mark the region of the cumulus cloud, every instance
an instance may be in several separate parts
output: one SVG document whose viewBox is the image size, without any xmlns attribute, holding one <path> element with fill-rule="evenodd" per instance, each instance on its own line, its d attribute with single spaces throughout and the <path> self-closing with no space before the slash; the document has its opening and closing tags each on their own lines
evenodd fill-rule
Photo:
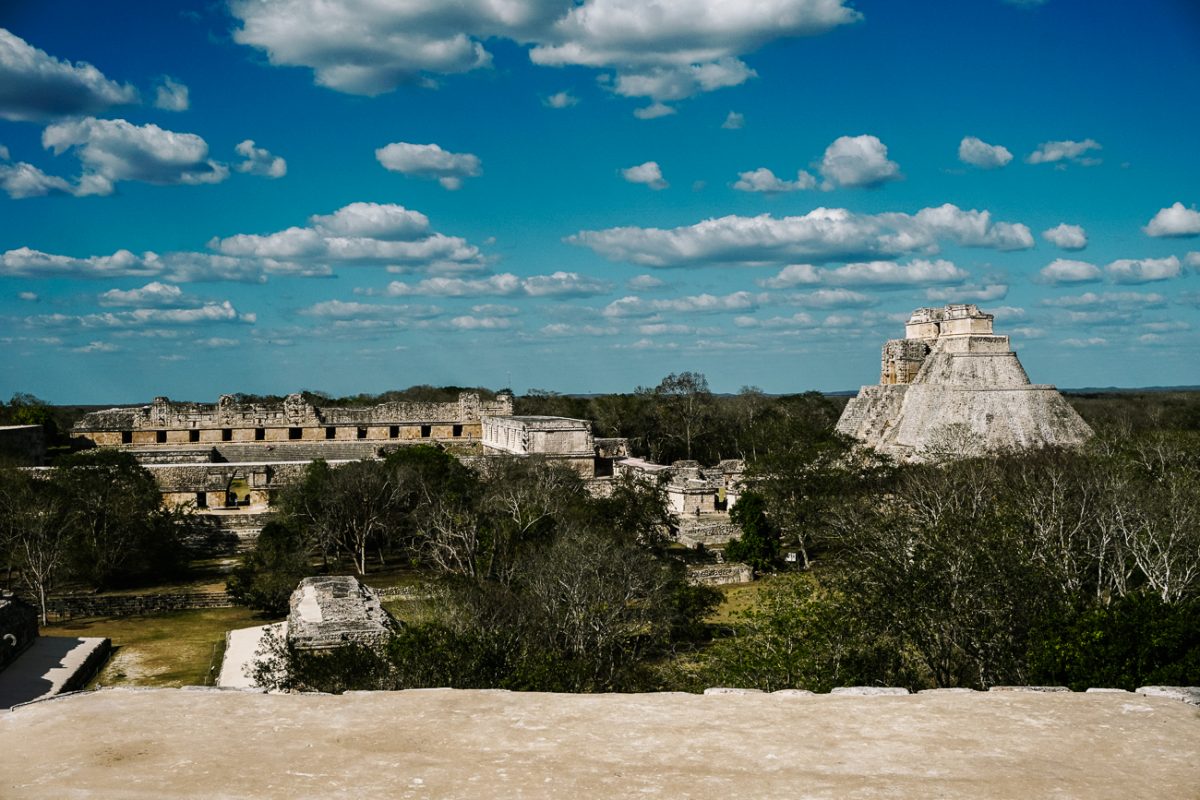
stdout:
<svg viewBox="0 0 1200 800">
<path fill-rule="evenodd" d="M 159 109 L 173 111 L 186 111 L 189 107 L 189 90 L 187 86 L 165 75 L 161 82 L 156 89 L 156 97 L 154 105 Z"/>
<path fill-rule="evenodd" d="M 181 289 L 177 286 L 154 281 L 138 288 L 128 290 L 112 289 L 101 294 L 98 299 L 99 304 L 103 306 L 132 307 L 180 307 L 200 304 L 190 298 L 186 297 Z"/>
<path fill-rule="evenodd" d="M 621 174 L 627 182 L 645 185 L 656 191 L 667 188 L 669 184 L 663 179 L 661 169 L 658 163 L 654 161 L 647 161 L 642 164 L 620 170 Z"/>
<path fill-rule="evenodd" d="M 250 174 L 272 178 L 279 178 L 285 176 L 287 171 L 286 159 L 274 155 L 264 148 L 256 147 L 253 140 L 247 139 L 238 144 L 234 150 L 246 160 L 236 165 L 237 171 Z"/>
<path fill-rule="evenodd" d="M 755 170 L 739 173 L 739 180 L 733 184 L 733 188 L 740 191 L 773 194 L 797 191 L 815 188 L 817 184 L 816 179 L 809 173 L 802 170 L 798 171 L 796 180 L 792 181 L 783 180 L 777 177 L 770 169 L 763 167 Z"/>
<path fill-rule="evenodd" d="M 1061 343 L 1066 346 L 1076 348 L 1099 347 L 1108 345 L 1108 340 L 1102 337 L 1090 337 L 1088 338 L 1071 338 L 1063 339 Z"/>
<path fill-rule="evenodd" d="M 939 239 L 947 239 L 963 246 L 1007 250 L 1033 247 L 1033 237 L 1026 225 L 993 220 L 988 211 L 965 211 L 947 203 L 941 207 L 924 209 L 915 215 L 893 212 L 871 215 L 856 214 L 845 209 L 818 208 L 804 215 L 779 218 L 766 214 L 750 217 L 732 215 L 672 229 L 644 228 L 630 226 L 594 231 L 581 231 L 565 239 L 569 243 L 587 247 L 610 259 L 654 267 L 678 267 L 714 264 L 779 265 L 797 261 L 820 263 L 843 260 L 895 258 L 909 253 L 935 254 Z"/>
<path fill-rule="evenodd" d="M 821 289 L 788 295 L 787 302 L 792 305 L 808 308 L 832 309 L 837 308 L 866 307 L 876 305 L 879 301 L 871 296 L 863 293 L 840 288 L 834 289 Z"/>
<path fill-rule="evenodd" d="M 587 324 L 581 325 L 576 325 L 565 323 L 554 323 L 543 326 L 539 331 L 539 336 L 559 338 L 577 336 L 612 336 L 620 333 L 621 329 L 614 326 L 600 326 Z"/>
<path fill-rule="evenodd" d="M 0 275 L 23 277 L 165 277 L 174 282 L 226 280 L 263 283 L 268 275 L 315 277 L 333 275 L 333 266 L 384 266 L 390 271 L 469 272 L 484 269 L 484 258 L 479 249 L 465 240 L 433 231 L 426 216 L 396 204 L 352 203 L 330 214 L 310 216 L 308 227 L 294 227 L 268 234 L 241 234 L 209 240 L 210 252 L 134 253 L 123 249 L 110 256 L 75 257 L 51 254 L 23 247 L 0 254 Z"/>
<path fill-rule="evenodd" d="M 667 299 L 647 300 L 637 296 L 627 296 L 609 303 L 603 310 L 603 315 L 610 318 L 645 317 L 660 313 L 719 313 L 755 309 L 761 303 L 769 299 L 766 295 L 740 291 L 728 295 L 720 296 L 704 294 Z"/>
<path fill-rule="evenodd" d="M 482 255 L 478 249 L 461 238 L 448 236 L 429 230 L 427 217 L 395 204 L 353 203 L 328 216 L 317 215 L 310 218 L 311 227 L 293 227 L 267 235 L 243 234 L 210 240 L 209 249 L 226 256 L 260 259 L 264 265 L 280 271 L 287 269 L 288 264 L 336 263 L 351 264 L 380 264 L 401 268 L 425 268 L 462 271 L 482 268 Z"/>
<path fill-rule="evenodd" d="M 722 129 L 731 130 L 738 130 L 743 128 L 745 124 L 744 115 L 730 110 L 721 126 Z"/>
<path fill-rule="evenodd" d="M 1139 284 L 1169 279 L 1179 277 L 1182 273 L 1181 261 L 1175 255 L 1166 258 L 1156 259 L 1122 259 L 1114 261 L 1107 265 L 1105 269 L 1109 276 L 1115 283 L 1126 284 Z"/>
<path fill-rule="evenodd" d="M 1038 283 L 1057 284 L 1095 282 L 1101 280 L 1103 274 L 1099 267 L 1091 263 L 1074 260 L 1062 259 L 1056 259 L 1048 265 L 1042 268 L 1035 279 Z"/>
<path fill-rule="evenodd" d="M 829 189 L 840 187 L 874 188 L 901 178 L 898 164 L 888 159 L 888 149 L 877 137 L 871 135 L 841 136 L 828 146 L 818 169 L 825 180 L 822 188 Z"/>
<path fill-rule="evenodd" d="M 77 194 L 79 188 L 63 178 L 46 174 L 39 168 L 26 162 L 6 163 L 7 153 L 0 153 L 0 187 L 10 198 L 19 199 L 56 194 Z"/>
<path fill-rule="evenodd" d="M 665 281 L 650 275 L 638 275 L 628 280 L 626 285 L 629 289 L 637 291 L 643 291 L 652 290 L 664 287 L 666 285 Z"/>
<path fill-rule="evenodd" d="M 570 92 L 565 90 L 548 96 L 544 101 L 544 105 L 551 108 L 558 109 L 564 109 L 576 105 L 580 102 L 578 98 Z"/>
<path fill-rule="evenodd" d="M 1167 300 L 1162 294 L 1133 292 L 1086 292 L 1078 295 L 1070 295 L 1042 300 L 1041 304 L 1045 306 L 1078 309 L 1089 309 L 1112 308 L 1131 309 L 1164 306 Z"/>
<path fill-rule="evenodd" d="M 404 84 L 429 83 L 429 75 L 462 73 L 490 66 L 491 56 L 482 43 L 493 36 L 531 45 L 530 59 L 547 66 L 584 66 L 606 70 L 604 84 L 619 94 L 653 99 L 651 110 L 690 94 L 738 84 L 754 73 L 738 57 L 777 39 L 819 34 L 862 18 L 842 0 L 774 0 L 770 3 L 732 5 L 720 0 L 586 0 L 582 3 L 571 0 L 465 0 L 451 4 L 433 0 L 414 0 L 400 4 L 328 0 L 318 3 L 307 0 L 231 0 L 230 11 L 242 24 L 233 34 L 236 42 L 264 50 L 272 64 L 311 67 L 317 84 L 352 94 L 377 95 Z"/>
<path fill-rule="evenodd" d="M 1063 250 L 1075 251 L 1087 248 L 1088 241 L 1085 230 L 1082 226 L 1061 223 L 1056 226 L 1042 232 L 1042 238 Z"/>
<path fill-rule="evenodd" d="M 116 329 L 133 328 L 154 325 L 198 325 L 218 323 L 242 323 L 251 324 L 256 321 L 256 314 L 238 312 L 229 300 L 221 302 L 208 302 L 193 308 L 139 308 L 130 311 L 110 312 L 82 315 L 48 314 L 25 318 L 24 323 L 29 326 L 48 328 L 78 328 L 83 329 L 106 328 Z"/>
<path fill-rule="evenodd" d="M 444 188 L 452 191 L 460 188 L 464 178 L 482 175 L 481 160 L 471 153 L 453 153 L 445 150 L 436 144 L 417 144 L 396 142 L 375 150 L 376 158 L 386 169 L 406 175 L 437 179 Z"/>
<path fill-rule="evenodd" d="M 944 303 L 985 302 L 991 302 L 1004 299 L 1007 295 L 1009 287 L 1005 284 L 989 284 L 981 286 L 972 284 L 958 287 L 938 288 L 930 288 L 925 291 L 925 298 L 930 301 Z"/>
<path fill-rule="evenodd" d="M 896 287 L 932 284 L 957 283 L 967 279 L 970 275 L 947 260 L 932 261 L 919 259 L 903 265 L 890 261 L 874 261 L 847 264 L 837 268 L 823 271 L 823 280 L 830 283 L 845 285 L 872 285 L 884 287 Z"/>
<path fill-rule="evenodd" d="M 1034 247 L 1034 240 L 1030 230 L 1025 224 L 993 221 L 989 211 L 963 210 L 949 203 L 939 207 L 923 209 L 916 214 L 917 221 L 928 228 L 935 236 L 949 239 L 962 246 L 992 248 L 1004 251 L 1026 249 Z"/>
<path fill-rule="evenodd" d="M 6 29 L 0 28 L 0 118 L 16 121 L 43 121 L 66 116 L 94 114 L 115 106 L 139 102 L 138 93 L 132 86 L 111 81 L 89 63 L 64 61 L 32 46 Z"/>
<path fill-rule="evenodd" d="M 170 132 L 152 124 L 136 126 L 123 119 L 97 119 L 89 117 L 52 124 L 43 131 L 42 144 L 57 155 L 71 149 L 80 160 L 84 170 L 76 193 L 85 194 L 110 194 L 117 181 L 137 181 L 160 185 L 217 183 L 228 178 L 228 167 L 208 159 L 208 146 L 204 139 L 194 134 Z"/>
<path fill-rule="evenodd" d="M 1177 202 L 1170 206 L 1159 210 L 1142 230 L 1151 237 L 1192 237 L 1200 234 L 1200 212 L 1194 208 L 1185 208 L 1181 202 Z"/>
<path fill-rule="evenodd" d="M 441 277 L 428 278 L 414 284 L 392 281 L 384 291 L 387 296 L 431 296 L 454 297 L 481 296 L 510 296 L 520 294 L 532 297 L 583 297 L 604 294 L 612 289 L 612 284 L 572 272 L 559 271 L 546 275 L 538 275 L 522 278 L 508 272 L 476 279 Z"/>
<path fill-rule="evenodd" d="M 427 318 L 441 313 L 441 309 L 433 307 L 382 304 L 330 300 L 318 302 L 299 310 L 300 315 L 335 320 L 376 320 L 401 321 L 410 318 Z"/>
<path fill-rule="evenodd" d="M 1091 166 L 1100 163 L 1100 159 L 1093 156 L 1086 156 L 1090 151 L 1103 149 L 1099 143 L 1089 138 L 1082 141 L 1076 141 L 1068 140 L 1043 142 L 1026 159 L 1027 163 L 1033 164 L 1054 163 L 1061 165 L 1068 163 L 1075 163 L 1085 166 Z"/>
<path fill-rule="evenodd" d="M 676 109 L 661 102 L 655 102 L 648 106 L 636 109 L 633 113 L 635 117 L 645 120 L 658 118 L 675 114 L 677 113 Z"/>
<path fill-rule="evenodd" d="M 0 254 L 0 275 L 8 277 L 57 277 L 90 278 L 138 277 L 157 275 L 163 268 L 156 254 L 150 253 L 138 256 L 127 250 L 122 249 L 109 256 L 94 256 L 81 258 L 51 254 L 25 247 L 21 247 Z"/>
<path fill-rule="evenodd" d="M 1006 148 L 1002 146 L 989 144 L 974 136 L 967 136 L 961 140 L 958 151 L 958 157 L 960 161 L 984 169 L 993 169 L 1005 166 L 1013 159 L 1012 153 Z"/>
<path fill-rule="evenodd" d="M 818 324 L 811 315 L 804 312 L 798 312 L 785 318 L 779 316 L 762 319 L 748 315 L 736 316 L 733 323 L 740 328 L 761 328 L 781 330 L 792 329 L 805 329 L 814 327 Z"/>
</svg>

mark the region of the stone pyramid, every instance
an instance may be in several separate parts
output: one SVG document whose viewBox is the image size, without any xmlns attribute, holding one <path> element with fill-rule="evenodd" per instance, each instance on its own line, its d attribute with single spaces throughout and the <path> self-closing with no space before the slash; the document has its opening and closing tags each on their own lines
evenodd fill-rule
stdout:
<svg viewBox="0 0 1200 800">
<path fill-rule="evenodd" d="M 880 385 L 865 386 L 847 405 L 836 429 L 892 457 L 904 460 L 924 460 L 1046 446 L 1078 446 L 1094 435 L 1090 428 L 1052 385 L 1031 384 L 1007 337 L 993 333 L 993 316 L 980 311 L 977 306 L 960 304 L 915 310 L 906 325 L 906 338 L 888 341 L 883 347 Z"/>
</svg>

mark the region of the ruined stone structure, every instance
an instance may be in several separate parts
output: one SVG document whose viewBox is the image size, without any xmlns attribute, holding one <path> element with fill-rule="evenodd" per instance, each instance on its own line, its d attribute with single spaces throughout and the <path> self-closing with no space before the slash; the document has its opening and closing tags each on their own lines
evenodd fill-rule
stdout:
<svg viewBox="0 0 1200 800">
<path fill-rule="evenodd" d="M 112 409 L 88 413 L 72 429 L 73 436 L 85 438 L 98 445 L 169 449 L 190 445 L 256 444 L 260 447 L 303 442 L 311 443 L 358 442 L 368 447 L 383 442 L 455 442 L 478 441 L 482 434 L 482 418 L 490 415 L 512 415 L 512 394 L 502 391 L 494 401 L 482 401 L 477 393 L 463 392 L 454 403 L 391 402 L 363 408 L 317 407 L 307 402 L 302 395 L 292 394 L 279 404 L 239 403 L 232 395 L 223 395 L 216 404 L 176 403 L 159 396 L 149 406 Z"/>
<path fill-rule="evenodd" d="M 492 416 L 484 418 L 482 437 L 485 452 L 524 456 L 536 455 L 569 467 L 587 479 L 612 477 L 614 461 L 629 454 L 626 439 L 595 439 L 588 420 L 549 416 Z"/>
<path fill-rule="evenodd" d="M 295 647 L 306 650 L 317 650 L 333 648 L 352 643 L 374 647 L 383 644 L 399 624 L 382 606 L 374 592 L 352 576 L 325 576 L 304 578 L 291 596 L 289 617 L 287 623 L 287 640 Z"/>
<path fill-rule="evenodd" d="M 942 308 L 916 309 L 906 325 L 905 338 L 886 342 L 882 352 L 880 385 L 866 386 L 847 404 L 836 429 L 888 455 L 907 460 L 924 460 L 1046 446 L 1078 446 L 1092 436 L 1092 431 L 1052 385 L 1031 384 L 1007 336 L 993 334 L 993 316 L 980 311 L 975 305 L 949 305 Z"/>
</svg>

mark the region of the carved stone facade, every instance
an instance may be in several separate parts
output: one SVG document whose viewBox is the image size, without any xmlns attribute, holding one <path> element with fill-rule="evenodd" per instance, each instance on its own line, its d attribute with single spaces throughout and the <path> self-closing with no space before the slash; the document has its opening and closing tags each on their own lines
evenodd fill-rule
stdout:
<svg viewBox="0 0 1200 800">
<path fill-rule="evenodd" d="M 595 439 L 588 420 L 549 416 L 493 416 L 484 418 L 482 439 L 485 452 L 523 456 L 538 456 L 569 466 L 587 479 L 612 477 L 614 461 L 628 455 L 628 444 L 626 439 Z"/>
<path fill-rule="evenodd" d="M 512 415 L 513 399 L 510 393 L 502 392 L 492 401 L 484 401 L 475 392 L 461 392 L 457 402 L 443 403 L 390 402 L 363 408 L 319 407 L 311 404 L 298 394 L 289 395 L 281 404 L 240 403 L 231 395 L 223 395 L 216 404 L 175 403 L 159 396 L 149 406 L 112 409 L 88 413 L 73 427 L 72 434 L 102 446 L 169 447 L 239 443 L 266 445 L 293 442 L 364 442 L 477 441 L 482 437 L 482 421 L 485 416 Z"/>
<path fill-rule="evenodd" d="M 997 451 L 1046 446 L 1078 446 L 1092 436 L 1091 430 L 1053 386 L 1032 384 L 1006 336 L 993 334 L 993 316 L 980 311 L 974 304 L 916 309 L 906 325 L 906 338 L 887 342 L 883 347 L 880 385 L 866 386 L 848 403 L 836 429 L 886 454 L 908 460 L 970 456 Z"/>
</svg>

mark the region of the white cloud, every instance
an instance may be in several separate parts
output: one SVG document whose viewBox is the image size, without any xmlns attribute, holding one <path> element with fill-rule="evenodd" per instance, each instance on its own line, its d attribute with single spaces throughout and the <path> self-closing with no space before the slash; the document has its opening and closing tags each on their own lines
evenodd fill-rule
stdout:
<svg viewBox="0 0 1200 800">
<path fill-rule="evenodd" d="M 138 102 L 138 93 L 132 86 L 119 84 L 107 78 L 95 67 L 84 62 L 73 63 L 56 58 L 34 47 L 4 28 L 0 28 L 0 118 L 16 121 L 43 121 L 61 117 L 97 113 L 114 106 Z"/>
<path fill-rule="evenodd" d="M 1114 282 L 1122 284 L 1139 284 L 1169 279 L 1179 277 L 1182 273 L 1182 266 L 1176 255 L 1165 258 L 1157 259 L 1123 259 L 1114 261 L 1106 266 L 1105 270 Z"/>
<path fill-rule="evenodd" d="M 1102 293 L 1086 292 L 1082 294 L 1043 299 L 1040 304 L 1047 306 L 1082 309 L 1111 308 L 1129 309 L 1134 308 L 1157 307 L 1165 305 L 1166 299 L 1163 295 L 1155 293 L 1125 292 L 1106 292 Z"/>
<path fill-rule="evenodd" d="M 131 311 L 107 312 L 77 316 L 60 314 L 41 315 L 25 318 L 24 324 L 35 327 L 92 329 L 99 328 L 121 329 L 157 325 L 195 325 L 219 323 L 238 323 L 253 324 L 256 320 L 256 314 L 238 312 L 229 300 L 220 303 L 209 302 L 195 308 L 139 308 Z"/>
<path fill-rule="evenodd" d="M 669 184 L 663 179 L 661 169 L 658 163 L 654 161 L 647 161 L 642 164 L 620 170 L 621 174 L 627 182 L 639 184 L 643 184 L 656 191 L 667 188 Z"/>
<path fill-rule="evenodd" d="M 1082 226 L 1061 223 L 1054 227 L 1043 231 L 1042 236 L 1045 240 L 1064 250 L 1074 251 L 1081 250 L 1087 247 L 1088 241 L 1085 230 Z"/>
<path fill-rule="evenodd" d="M 58 193 L 65 194 L 77 194 L 78 188 L 65 179 L 47 174 L 37 167 L 26 162 L 6 163 L 0 158 L 0 186 L 10 198 L 20 199 Z"/>
<path fill-rule="evenodd" d="M 1185 208 L 1181 202 L 1176 202 L 1172 206 L 1160 209 L 1142 230 L 1151 237 L 1189 237 L 1200 235 L 1200 212 L 1194 208 Z"/>
<path fill-rule="evenodd" d="M 1070 140 L 1043 142 L 1026 159 L 1027 163 L 1033 164 L 1052 163 L 1064 164 L 1068 162 L 1076 163 L 1085 166 L 1090 166 L 1100 163 L 1100 159 L 1085 155 L 1090 151 L 1103 149 L 1099 143 L 1089 138 L 1079 142 Z"/>
<path fill-rule="evenodd" d="M 35 292 L 27 291 L 18 292 L 18 298 L 23 301 L 32 302 L 36 302 L 39 300 L 39 296 Z"/>
<path fill-rule="evenodd" d="M 442 311 L 435 307 L 378 304 L 330 300 L 319 302 L 302 309 L 297 313 L 306 316 L 337 320 L 374 320 L 401 321 L 411 318 L 419 318 L 435 316 Z"/>
<path fill-rule="evenodd" d="M 900 179 L 899 165 L 887 158 L 888 149 L 877 137 L 870 135 L 842 136 L 829 145 L 819 166 L 819 170 L 825 181 L 822 188 L 849 187 L 874 188 L 887 182 Z"/>
<path fill-rule="evenodd" d="M 907 286 L 914 285 L 957 283 L 967 279 L 969 274 L 947 260 L 933 261 L 918 259 L 904 265 L 889 261 L 874 261 L 847 264 L 837 268 L 821 271 L 824 282 L 843 285 Z"/>
<path fill-rule="evenodd" d="M 1093 264 L 1075 260 L 1057 259 L 1040 270 L 1035 280 L 1040 283 L 1055 284 L 1094 282 L 1101 280 L 1102 274 L 1100 268 Z"/>
<path fill-rule="evenodd" d="M 677 113 L 676 109 L 661 102 L 655 102 L 648 106 L 636 109 L 633 113 L 635 117 L 645 120 L 658 118 L 672 115 Z"/>
<path fill-rule="evenodd" d="M 57 155 L 72 149 L 81 161 L 84 170 L 76 194 L 111 194 L 117 181 L 137 181 L 160 185 L 218 183 L 228 177 L 228 167 L 208 159 L 208 145 L 199 135 L 169 131 L 152 124 L 136 126 L 123 119 L 97 119 L 89 117 L 52 124 L 43 131 L 42 144 Z"/>
<path fill-rule="evenodd" d="M 793 264 L 784 267 L 777 275 L 771 278 L 761 279 L 755 281 L 761 286 L 774 289 L 788 288 L 803 284 L 816 284 L 821 282 L 822 274 L 817 268 L 810 264 Z"/>
<path fill-rule="evenodd" d="M 819 289 L 802 293 L 796 293 L 788 296 L 787 302 L 792 305 L 810 308 L 832 309 L 837 308 L 866 307 L 875 305 L 879 302 L 873 297 L 862 293 L 840 288 L 834 289 Z"/>
<path fill-rule="evenodd" d="M 176 111 L 186 111 L 189 107 L 189 90 L 187 86 L 165 75 L 161 83 L 157 86 L 156 91 L 155 107 L 163 110 Z"/>
<path fill-rule="evenodd" d="M 482 175 L 481 160 L 471 153 L 453 153 L 445 150 L 436 144 L 416 144 L 399 142 L 389 144 L 375 151 L 376 158 L 386 169 L 408 175 L 437 179 L 444 188 L 452 191 L 460 188 L 464 178 Z"/>
<path fill-rule="evenodd" d="M 745 124 L 744 114 L 730 110 L 721 126 L 722 129 L 731 130 L 735 130 L 742 129 Z"/>
<path fill-rule="evenodd" d="M 72 348 L 72 352 L 81 353 L 111 353 L 121 351 L 121 347 L 110 342 L 97 341 L 93 341 L 88 344 L 78 347 Z"/>
<path fill-rule="evenodd" d="M 1188 266 L 1194 270 L 1200 270 L 1200 252 L 1196 251 L 1191 251 L 1186 254 L 1185 259 Z"/>
<path fill-rule="evenodd" d="M 735 190 L 770 194 L 790 192 L 815 188 L 817 184 L 816 179 L 809 173 L 802 170 L 798 171 L 796 180 L 788 181 L 778 178 L 770 169 L 763 167 L 755 170 L 739 173 L 739 180 L 732 185 Z"/>
<path fill-rule="evenodd" d="M 553 323 L 546 325 L 539 330 L 539 335 L 543 337 L 552 337 L 559 338 L 577 336 L 610 336 L 619 334 L 622 330 L 616 326 L 576 325 L 565 323 Z"/>
<path fill-rule="evenodd" d="M 279 178 L 285 176 L 287 171 L 287 165 L 285 159 L 274 155 L 264 148 L 256 147 L 253 140 L 247 139 L 238 144 L 235 149 L 238 155 L 242 156 L 246 160 L 236 165 L 237 171 L 271 178 Z"/>
<path fill-rule="evenodd" d="M 181 289 L 177 286 L 154 281 L 139 288 L 127 290 L 111 289 L 101 294 L 98 299 L 99 304 L 103 306 L 134 307 L 178 307 L 198 304 L 185 296 Z"/>
<path fill-rule="evenodd" d="M 938 239 L 947 239 L 963 246 L 1007 250 L 1033 247 L 1033 237 L 1026 225 L 992 220 L 989 211 L 965 211 L 947 203 L 939 208 L 924 209 L 915 215 L 891 212 L 874 215 L 859 215 L 844 209 L 818 208 L 804 215 L 776 218 L 766 214 L 750 217 L 732 215 L 672 229 L 621 227 L 595 231 L 582 231 L 566 238 L 567 243 L 588 247 L 608 258 L 654 267 L 699 266 L 709 264 L 777 265 L 799 260 L 822 262 L 861 259 L 892 258 L 911 253 L 936 254 Z"/>
<path fill-rule="evenodd" d="M 609 303 L 603 310 L 603 315 L 612 318 L 635 317 L 644 317 L 663 312 L 672 313 L 718 313 L 753 309 L 768 299 L 766 295 L 742 291 L 723 296 L 704 294 L 668 299 L 646 300 L 636 296 L 628 296 Z"/>
<path fill-rule="evenodd" d="M 139 277 L 157 275 L 163 268 L 157 256 L 151 252 L 139 257 L 127 250 L 119 250 L 109 256 L 96 256 L 81 258 L 51 254 L 25 247 L 21 247 L 0 254 L 0 275 L 8 277 L 62 277 L 85 278 Z"/>
<path fill-rule="evenodd" d="M 544 101 L 544 105 L 551 108 L 558 109 L 564 109 L 576 105 L 580 102 L 578 98 L 569 91 L 564 90 L 549 96 Z"/>
<path fill-rule="evenodd" d="M 192 343 L 201 347 L 216 349 L 227 348 L 231 348 L 239 345 L 239 340 L 220 337 L 210 337 L 202 339 L 196 340 Z"/>
<path fill-rule="evenodd" d="M 1061 343 L 1066 346 L 1076 348 L 1081 348 L 1105 346 L 1109 343 L 1107 340 L 1101 337 L 1090 337 L 1085 339 L 1081 338 L 1071 338 L 1063 339 Z"/>
<path fill-rule="evenodd" d="M 550 296 L 559 297 L 572 296 L 579 297 L 603 294 L 611 290 L 612 284 L 573 272 L 557 271 L 548 275 L 532 276 L 523 280 L 523 288 L 526 294 L 535 297 L 543 297 Z"/>
<path fill-rule="evenodd" d="M 1013 157 L 1011 152 L 1003 146 L 987 144 L 977 137 L 967 136 L 961 140 L 958 151 L 958 157 L 960 161 L 984 169 L 992 169 L 1002 167 L 1010 163 Z"/>
<path fill-rule="evenodd" d="M 80 258 L 51 254 L 23 247 L 0 254 L 0 276 L 35 277 L 61 276 L 91 278 L 124 277 L 165 277 L 174 282 L 205 281 L 265 282 L 267 275 L 318 277 L 333 275 L 333 266 L 384 266 L 390 271 L 469 272 L 484 269 L 484 259 L 479 249 L 461 238 L 449 236 L 431 230 L 426 216 L 394 204 L 352 203 L 330 214 L 310 216 L 310 227 L 294 227 L 268 234 L 241 234 L 209 240 L 209 252 L 174 252 L 160 255 L 148 251 L 139 256 L 125 249 L 111 255 Z"/>
<path fill-rule="evenodd" d="M 988 284 L 983 286 L 973 285 L 965 285 L 960 287 L 938 288 L 930 288 L 925 291 L 926 299 L 934 302 L 949 303 L 980 302 L 991 302 L 1001 300 L 1007 296 L 1009 287 L 1004 284 Z"/>
<path fill-rule="evenodd" d="M 470 315 L 462 315 L 450 319 L 444 325 L 450 329 L 470 331 L 477 330 L 504 330 L 513 327 L 513 320 L 507 317 L 481 317 Z"/>
<path fill-rule="evenodd" d="M 473 314 L 485 316 L 515 316 L 520 314 L 520 309 L 514 306 L 488 303 L 489 304 L 478 304 L 470 307 Z"/>
<path fill-rule="evenodd" d="M 210 240 L 209 247 L 221 255 L 257 259 L 272 272 L 296 271 L 306 275 L 308 266 L 332 262 L 348 264 L 385 264 L 395 266 L 468 270 L 481 268 L 482 256 L 478 249 L 461 238 L 430 231 L 424 215 L 393 204 L 353 203 L 328 216 L 317 215 L 310 218 L 311 228 L 293 227 L 267 235 L 243 234 Z"/>
<path fill-rule="evenodd" d="M 352 94 L 377 95 L 403 84 L 430 83 L 428 75 L 461 73 L 490 66 L 491 56 L 482 43 L 493 36 L 532 45 L 530 56 L 534 63 L 549 66 L 577 65 L 613 71 L 603 83 L 622 95 L 651 98 L 654 111 L 667 101 L 739 83 L 754 73 L 738 57 L 777 39 L 819 34 L 862 18 L 842 0 L 778 0 L 754 4 L 732 4 L 718 0 L 583 0 L 461 0 L 452 4 L 436 0 L 409 0 L 403 3 L 359 2 L 355 0 L 272 0 L 230 0 L 230 11 L 242 24 L 233 34 L 236 42 L 265 50 L 272 64 L 312 67 L 317 84 Z"/>
<path fill-rule="evenodd" d="M 916 216 L 917 221 L 925 226 L 937 237 L 949 239 L 962 246 L 994 248 L 1002 251 L 1034 248 L 1034 240 L 1030 229 L 1024 224 L 992 221 L 990 211 L 966 211 L 948 203 L 939 207 L 922 209 Z"/>
<path fill-rule="evenodd" d="M 430 231 L 430 224 L 426 215 L 399 205 L 356 202 L 343 207 L 330 215 L 314 215 L 309 218 L 313 228 L 322 235 L 330 237 L 362 237 L 390 241 L 409 241 L 427 236 Z"/>
<path fill-rule="evenodd" d="M 650 275 L 643 274 L 634 277 L 627 281 L 627 287 L 632 290 L 639 291 L 644 291 L 658 289 L 666 285 L 665 281 Z"/>
<path fill-rule="evenodd" d="M 477 279 L 439 277 L 427 278 L 415 284 L 392 281 L 384 291 L 387 296 L 432 296 L 455 297 L 480 296 L 508 296 L 522 294 L 533 297 L 577 297 L 592 296 L 609 292 L 613 286 L 609 283 L 571 272 L 560 271 L 547 275 L 538 275 L 522 278 L 510 273 L 504 273 Z"/>
<path fill-rule="evenodd" d="M 734 319 L 735 326 L 742 328 L 793 329 L 803 329 L 815 327 L 817 323 L 812 316 L 804 312 L 798 312 L 788 317 L 774 317 L 763 319 L 747 315 L 739 316 Z"/>
</svg>

